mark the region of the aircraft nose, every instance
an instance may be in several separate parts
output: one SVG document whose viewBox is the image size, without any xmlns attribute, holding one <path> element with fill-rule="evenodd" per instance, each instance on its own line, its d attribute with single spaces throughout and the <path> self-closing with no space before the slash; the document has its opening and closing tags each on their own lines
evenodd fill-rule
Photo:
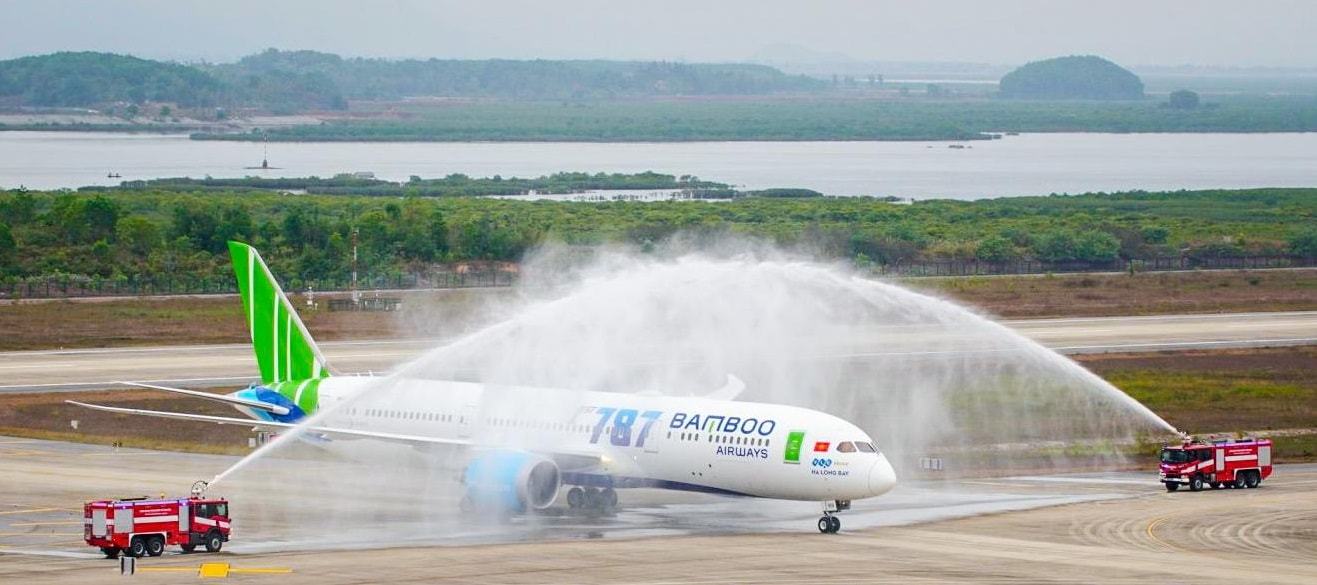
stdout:
<svg viewBox="0 0 1317 585">
<path fill-rule="evenodd" d="M 880 454 L 877 461 L 875 461 L 869 473 L 869 490 L 871 496 L 879 496 L 891 490 L 896 485 L 896 476 L 894 470 L 884 455 Z"/>
</svg>

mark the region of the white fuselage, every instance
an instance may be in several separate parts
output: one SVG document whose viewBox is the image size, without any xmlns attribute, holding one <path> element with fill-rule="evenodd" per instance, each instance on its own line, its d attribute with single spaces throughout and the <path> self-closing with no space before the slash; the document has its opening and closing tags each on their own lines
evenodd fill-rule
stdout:
<svg viewBox="0 0 1317 585">
<path fill-rule="evenodd" d="M 851 423 L 825 413 L 791 406 L 690 397 L 672 397 L 392 378 L 385 387 L 379 378 L 336 377 L 324 380 L 319 387 L 319 409 L 331 426 L 374 432 L 470 441 L 474 445 L 569 456 L 578 455 L 592 463 L 588 467 L 562 469 L 564 483 L 618 487 L 652 487 L 794 500 L 852 500 L 882 495 L 895 485 L 895 473 L 882 453 L 867 447 L 873 444 L 868 435 Z"/>
</svg>

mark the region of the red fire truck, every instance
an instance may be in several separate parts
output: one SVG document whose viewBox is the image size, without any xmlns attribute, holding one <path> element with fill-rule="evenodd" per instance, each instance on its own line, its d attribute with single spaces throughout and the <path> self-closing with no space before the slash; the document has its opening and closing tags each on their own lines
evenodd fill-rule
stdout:
<svg viewBox="0 0 1317 585">
<path fill-rule="evenodd" d="M 1206 443 L 1190 440 L 1180 445 L 1163 447 L 1160 456 L 1160 479 L 1168 491 L 1175 491 L 1182 485 L 1187 485 L 1191 491 L 1200 491 L 1206 484 L 1214 489 L 1222 487 L 1233 488 L 1255 488 L 1272 473 L 1272 442 L 1268 439 L 1244 439 L 1240 441 L 1223 440 Z"/>
<path fill-rule="evenodd" d="M 201 545 L 209 552 L 218 552 L 229 539 L 230 525 L 228 502 L 223 499 L 211 499 L 195 495 L 189 498 L 169 499 L 132 498 L 117 500 L 100 500 L 86 503 L 84 509 L 84 538 L 87 544 L 98 547 L 109 558 L 116 558 L 121 553 L 130 557 L 160 556 L 166 546 L 179 545 L 184 552 L 191 552 Z"/>
</svg>

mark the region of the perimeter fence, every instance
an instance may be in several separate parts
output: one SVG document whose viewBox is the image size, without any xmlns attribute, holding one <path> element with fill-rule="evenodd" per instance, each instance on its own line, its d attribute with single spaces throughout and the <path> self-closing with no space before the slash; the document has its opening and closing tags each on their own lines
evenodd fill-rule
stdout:
<svg viewBox="0 0 1317 585">
<path fill-rule="evenodd" d="M 1116 272 L 1148 272 L 1159 271 L 1308 268 L 1317 267 L 1317 257 L 1287 256 L 1161 257 L 1145 260 L 1098 262 L 1048 262 L 1029 260 L 996 263 L 958 260 L 910 262 L 871 265 L 866 268 L 874 275 L 898 277 L 938 277 Z M 106 278 L 70 275 L 0 279 L 0 299 L 232 294 L 237 294 L 236 282 L 231 278 L 191 278 L 179 275 L 170 275 Z M 358 280 L 357 290 L 366 291 L 447 289 L 509 287 L 517 281 L 516 267 L 509 269 L 491 269 L 366 275 Z M 283 284 L 289 292 L 345 292 L 351 290 L 351 279 L 293 279 Z"/>
</svg>

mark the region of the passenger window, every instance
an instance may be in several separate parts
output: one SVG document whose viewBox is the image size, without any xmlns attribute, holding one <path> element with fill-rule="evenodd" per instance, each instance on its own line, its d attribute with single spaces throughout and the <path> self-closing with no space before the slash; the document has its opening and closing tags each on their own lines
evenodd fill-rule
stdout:
<svg viewBox="0 0 1317 585">
<path fill-rule="evenodd" d="M 838 444 L 837 451 L 840 452 L 847 453 L 854 452 L 856 449 L 852 442 L 843 442 Z"/>
<path fill-rule="evenodd" d="M 876 452 L 876 448 L 870 443 L 866 442 L 855 442 L 856 446 L 859 451 L 863 452 L 872 453 Z"/>
</svg>

